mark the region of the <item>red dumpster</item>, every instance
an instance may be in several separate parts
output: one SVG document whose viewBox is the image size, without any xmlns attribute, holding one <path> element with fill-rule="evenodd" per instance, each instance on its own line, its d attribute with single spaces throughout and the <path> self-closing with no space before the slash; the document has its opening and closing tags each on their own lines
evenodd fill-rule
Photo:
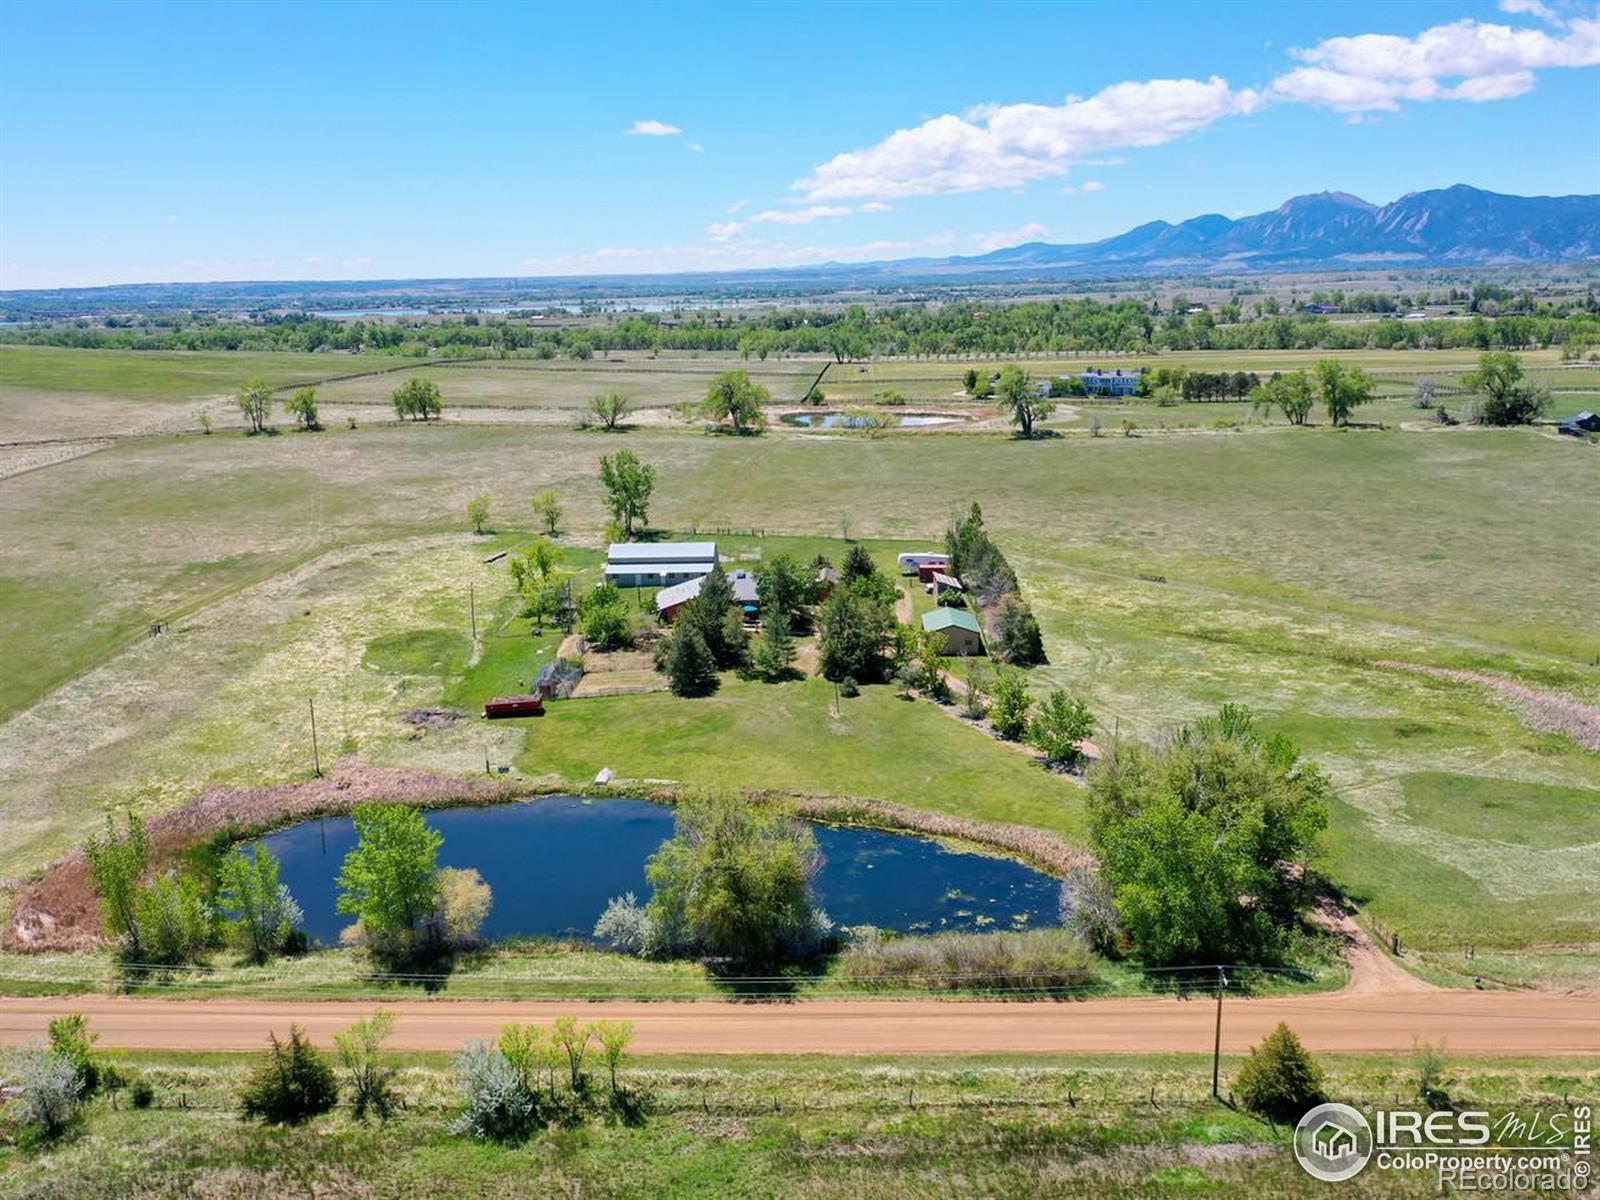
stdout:
<svg viewBox="0 0 1600 1200">
<path fill-rule="evenodd" d="M 494 698 L 487 701 L 484 707 L 484 717 L 488 719 L 523 717 L 543 715 L 544 699 L 538 695 L 518 695 L 514 696 Z"/>
</svg>

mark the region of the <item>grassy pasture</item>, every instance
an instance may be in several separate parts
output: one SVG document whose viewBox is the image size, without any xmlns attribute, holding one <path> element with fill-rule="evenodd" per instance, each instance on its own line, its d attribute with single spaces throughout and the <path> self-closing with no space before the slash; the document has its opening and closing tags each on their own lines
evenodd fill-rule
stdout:
<svg viewBox="0 0 1600 1200">
<path fill-rule="evenodd" d="M 461 1101 L 445 1055 L 395 1055 L 405 1110 L 389 1122 L 358 1122 L 344 1109 L 299 1128 L 274 1129 L 239 1121 L 234 1104 L 251 1059 L 237 1054 L 119 1053 L 111 1056 L 122 1071 L 153 1083 L 158 1103 L 145 1111 L 95 1100 L 84 1130 L 51 1147 L 0 1156 L 0 1187 L 17 1196 L 119 1197 L 150 1192 L 273 1197 L 303 1191 L 429 1197 L 536 1192 L 614 1197 L 764 1197 L 789 1194 L 869 1200 L 910 1195 L 1151 1197 L 1248 1195 L 1266 1200 L 1326 1196 L 1327 1188 L 1296 1166 L 1283 1130 L 1211 1100 L 1208 1056 L 1021 1056 L 896 1058 L 654 1057 L 628 1061 L 622 1081 L 655 1097 L 653 1114 L 638 1128 L 595 1120 L 512 1147 L 479 1144 L 449 1134 Z M 1593 1061 L 1473 1060 L 1450 1063 L 1450 1091 L 1475 1108 L 1551 1110 L 1592 1099 L 1600 1075 Z M 1408 1063 L 1391 1058 L 1330 1056 L 1325 1060 L 1330 1094 L 1356 1104 L 1388 1103 L 1416 1089 Z M 1431 1197 L 1438 1180 L 1427 1172 L 1369 1171 L 1345 1187 L 1350 1196 Z M 1224 1087 L 1236 1077 L 1239 1059 L 1223 1059 Z"/>
<path fill-rule="evenodd" d="M 30 870 L 77 842 L 109 801 L 170 808 L 212 781 L 278 781 L 308 770 L 304 701 L 315 694 L 326 747 L 358 750 L 376 761 L 480 771 L 485 753 L 530 775 L 584 780 L 605 764 L 632 776 L 868 794 L 1074 832 L 1082 826 L 1069 788 L 932 709 L 874 693 L 845 704 L 841 735 L 819 684 L 740 685 L 692 706 L 658 694 L 577 702 L 534 724 L 414 732 L 395 718 L 403 709 L 511 689 L 555 649 L 548 639 L 462 666 L 468 588 L 476 589 L 480 624 L 506 588 L 505 571 L 480 560 L 533 524 L 526 498 L 547 485 L 561 493 L 576 540 L 592 547 L 604 520 L 594 475 L 597 456 L 625 444 L 660 470 L 654 522 L 678 530 L 730 527 L 789 534 L 803 559 L 847 525 L 853 537 L 930 540 L 960 501 L 978 499 L 1039 612 L 1051 661 L 1034 681 L 1084 694 L 1108 731 L 1150 734 L 1232 699 L 1247 701 L 1327 766 L 1341 789 L 1329 849 L 1334 876 L 1412 943 L 1440 948 L 1600 939 L 1600 904 L 1591 869 L 1600 764 L 1564 740 L 1535 734 L 1475 688 L 1375 670 L 1366 661 L 1383 656 L 1497 671 L 1600 699 L 1600 613 L 1591 602 L 1600 544 L 1574 533 L 1573 514 L 1600 508 L 1600 480 L 1590 448 L 1535 432 L 1267 430 L 1250 436 L 1072 438 L 1028 444 L 980 435 L 832 436 L 777 431 L 757 440 L 648 428 L 617 437 L 550 427 L 378 427 L 249 439 L 229 434 L 141 439 L 0 483 L 0 638 L 8 648 L 0 699 L 0 875 Z M 500 538 L 465 534 L 465 499 L 488 492 Z M 164 616 L 173 632 L 148 640 L 145 625 Z M 930 762 L 923 775 L 906 771 L 918 751 Z"/>
<path fill-rule="evenodd" d="M 676 358 L 652 361 L 645 352 L 616 352 L 609 357 L 580 362 L 561 360 L 513 360 L 420 366 L 394 375 L 372 375 L 329 383 L 318 394 L 329 405 L 388 405 L 391 393 L 406 379 L 416 375 L 438 383 L 446 406 L 583 409 L 594 395 L 618 390 L 629 397 L 637 408 L 662 408 L 703 399 L 713 377 L 723 370 L 742 369 L 770 390 L 776 403 L 797 403 L 822 364 L 795 360 L 744 361 L 734 357 Z"/>
</svg>

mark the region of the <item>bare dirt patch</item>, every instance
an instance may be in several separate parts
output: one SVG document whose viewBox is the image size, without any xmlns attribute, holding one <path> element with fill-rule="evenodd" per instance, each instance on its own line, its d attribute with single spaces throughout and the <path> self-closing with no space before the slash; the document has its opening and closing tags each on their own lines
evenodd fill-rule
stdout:
<svg viewBox="0 0 1600 1200">
<path fill-rule="evenodd" d="M 381 801 L 428 807 L 464 801 L 494 802 L 509 799 L 513 790 L 490 780 L 469 780 L 422 770 L 372 766 L 357 758 L 341 761 L 328 776 L 290 785 L 210 788 L 179 809 L 156 817 L 147 824 L 152 860 L 158 867 L 171 861 L 186 848 L 220 835 L 246 835 L 314 816 L 344 813 L 361 803 Z M 0 933 L 0 947 L 13 952 L 74 951 L 102 945 L 101 918 L 82 851 L 76 851 L 18 890 L 11 921 Z"/>
</svg>

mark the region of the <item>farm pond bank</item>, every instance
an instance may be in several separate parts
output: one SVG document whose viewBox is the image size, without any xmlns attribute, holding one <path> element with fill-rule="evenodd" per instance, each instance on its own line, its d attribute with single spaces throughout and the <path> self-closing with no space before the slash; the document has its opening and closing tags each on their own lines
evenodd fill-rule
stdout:
<svg viewBox="0 0 1600 1200">
<path fill-rule="evenodd" d="M 479 870 L 495 897 L 483 931 L 487 937 L 588 937 L 608 899 L 632 890 L 643 901 L 651 892 L 644 873 L 645 861 L 673 832 L 672 808 L 645 800 L 558 796 L 500 805 L 429 810 L 426 820 L 444 836 L 440 864 Z M 814 884 L 820 904 L 838 926 L 871 925 L 906 933 L 1042 927 L 1059 924 L 1057 879 L 1006 858 L 958 850 L 926 838 L 865 828 L 814 825 L 823 863 Z M 327 817 L 305 821 L 262 839 L 282 861 L 282 878 L 304 910 L 306 930 L 315 939 L 332 945 L 350 918 L 335 911 L 338 870 L 356 838 L 349 818 Z"/>
</svg>

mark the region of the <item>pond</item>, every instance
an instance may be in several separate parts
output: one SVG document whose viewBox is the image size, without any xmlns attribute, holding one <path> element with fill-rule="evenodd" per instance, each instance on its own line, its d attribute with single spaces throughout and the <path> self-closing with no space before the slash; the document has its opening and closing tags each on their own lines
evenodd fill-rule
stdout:
<svg viewBox="0 0 1600 1200">
<path fill-rule="evenodd" d="M 493 891 L 493 906 L 482 932 L 489 938 L 549 936 L 587 938 L 608 899 L 632 890 L 643 902 L 651 892 L 644 875 L 645 860 L 674 832 L 672 808 L 645 801 L 557 797 L 501 806 L 434 810 L 425 815 L 442 836 L 441 865 L 477 868 Z M 820 903 L 838 926 L 870 924 L 903 932 L 1020 928 L 1059 925 L 1057 880 L 1008 859 L 952 850 L 929 839 L 871 830 L 817 825 L 815 831 L 824 861 L 814 887 Z M 306 930 L 313 939 L 331 945 L 352 918 L 335 912 L 336 876 L 356 837 L 349 818 L 307 821 L 261 839 L 282 861 L 282 878 L 304 910 Z"/>
<path fill-rule="evenodd" d="M 831 411 L 793 412 L 783 414 L 780 419 L 786 425 L 809 428 L 868 428 L 875 424 L 875 419 L 858 413 Z M 964 418 L 949 414 L 908 412 L 904 413 L 882 414 L 888 424 L 884 427 L 920 427 L 959 423 Z"/>
</svg>

